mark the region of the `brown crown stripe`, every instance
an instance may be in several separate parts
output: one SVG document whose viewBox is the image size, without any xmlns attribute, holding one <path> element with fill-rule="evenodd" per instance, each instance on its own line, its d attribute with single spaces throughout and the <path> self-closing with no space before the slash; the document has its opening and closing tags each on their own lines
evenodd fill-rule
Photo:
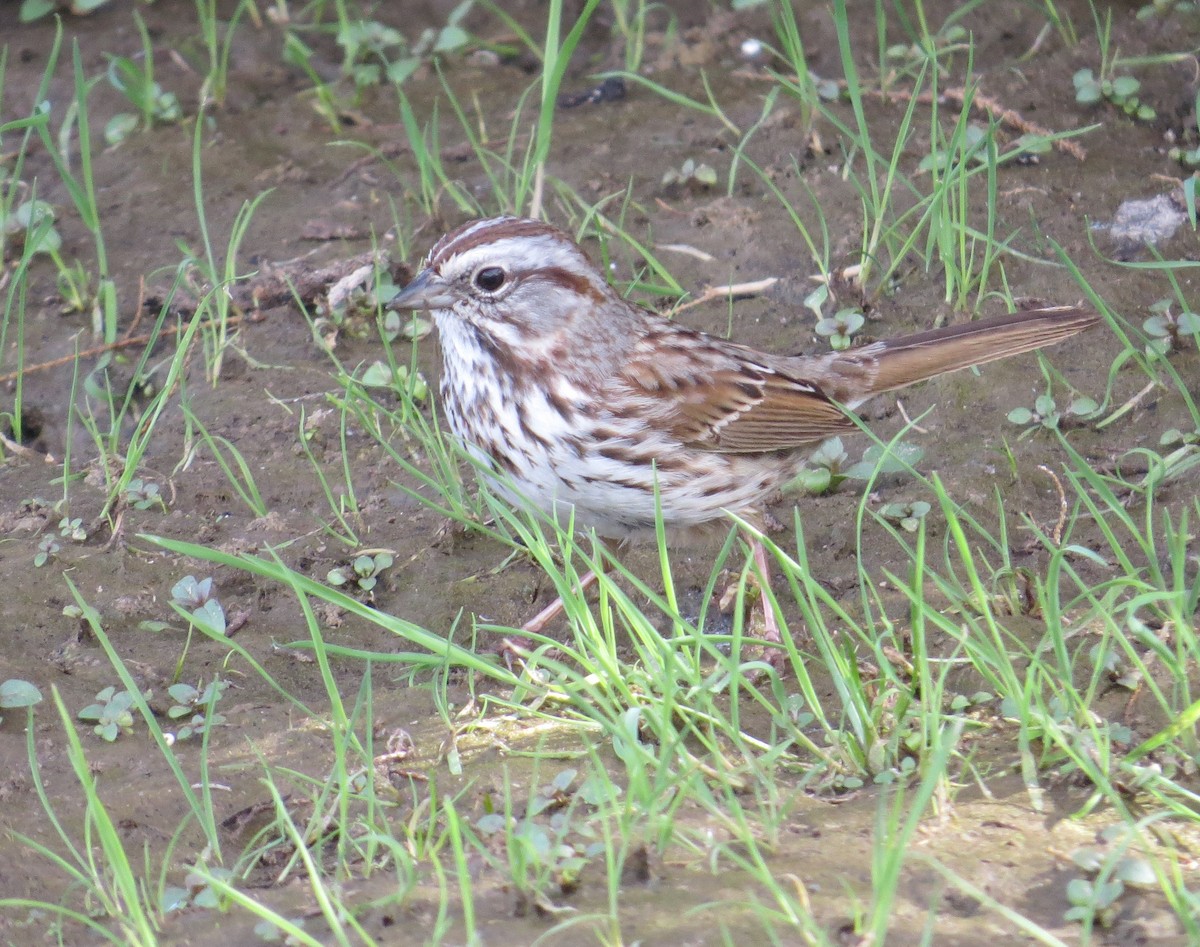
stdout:
<svg viewBox="0 0 1200 947">
<path fill-rule="evenodd" d="M 503 217 L 484 221 L 476 220 L 467 222 L 438 241 L 430 251 L 429 266 L 438 268 L 448 259 L 483 244 L 509 238 L 538 236 L 547 234 L 566 239 L 557 229 L 543 222 L 529 219 L 512 217 Z"/>
</svg>

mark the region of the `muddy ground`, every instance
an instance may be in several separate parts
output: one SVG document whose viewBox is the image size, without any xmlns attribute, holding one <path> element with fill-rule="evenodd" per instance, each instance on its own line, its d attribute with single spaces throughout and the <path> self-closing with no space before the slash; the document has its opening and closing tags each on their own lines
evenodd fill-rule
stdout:
<svg viewBox="0 0 1200 947">
<path fill-rule="evenodd" d="M 270 516 L 255 517 L 206 449 L 185 459 L 187 425 L 176 403 L 160 421 L 142 470 L 163 487 L 167 509 L 126 510 L 117 536 L 100 516 L 104 495 L 89 435 L 72 417 L 72 365 L 41 368 L 93 344 L 86 316 L 62 312 L 52 265 L 37 263 L 26 304 L 23 452 L 8 450 L 0 475 L 0 581 L 4 600 L 0 679 L 27 678 L 77 710 L 117 679 L 97 642 L 65 615 L 71 577 L 143 684 L 161 693 L 181 652 L 180 632 L 146 632 L 140 623 L 171 620 L 170 589 L 184 574 L 212 574 L 227 613 L 245 615 L 237 639 L 304 701 L 323 699 L 312 665 L 271 647 L 304 636 L 300 610 L 291 592 L 237 572 L 182 561 L 136 537 L 147 532 L 244 552 L 274 546 L 289 564 L 319 579 L 353 552 L 323 529 L 332 517 L 319 480 L 297 444 L 303 422 L 318 461 L 335 481 L 343 459 L 327 395 L 338 392 L 331 361 L 294 304 L 248 313 L 217 385 L 206 384 L 198 359 L 186 383 L 187 404 L 207 429 L 237 445 L 255 472 Z M 441 231 L 463 219 L 448 202 L 432 220 L 412 200 L 417 178 L 391 90 L 367 89 L 336 135 L 316 111 L 309 78 L 281 61 L 279 29 L 243 23 L 233 46 L 228 101 L 204 117 L 203 198 L 210 230 L 220 247 L 243 203 L 270 189 L 252 219 L 239 271 L 296 260 L 313 269 L 371 250 L 373 234 L 412 267 Z M 731 139 L 720 123 L 635 87 L 620 101 L 559 111 L 548 172 L 592 202 L 633 182 L 627 228 L 650 243 L 691 245 L 711 255 L 711 263 L 678 253 L 664 257 L 684 288 L 779 277 L 763 297 L 690 309 L 680 319 L 773 351 L 816 350 L 810 314 L 801 306 L 816 271 L 781 206 L 752 174 L 742 174 L 732 195 L 664 188 L 661 175 L 690 158 L 724 171 L 732 160 Z M 1052 131 L 1104 124 L 1078 140 L 1087 158 L 1053 152 L 1034 165 L 1005 167 L 998 188 L 999 229 L 1033 258 L 1049 260 L 1056 240 L 1114 309 L 1139 324 L 1163 286 L 1096 253 L 1089 222 L 1109 219 L 1124 199 L 1169 192 L 1180 171 L 1166 156 L 1165 136 L 1196 92 L 1186 64 L 1160 66 L 1142 76 L 1161 119 L 1141 124 L 1074 102 L 1071 75 L 1099 58 L 1085 4 L 1066 4 L 1083 36 L 1073 49 L 1056 40 L 1025 62 L 1042 22 L 1020 3 L 984 4 L 964 20 L 978 39 L 975 66 L 986 94 Z M 518 625 L 553 594 L 533 565 L 519 561 L 496 573 L 507 551 L 483 539 L 445 534 L 443 521 L 396 488 L 397 471 L 365 440 L 347 447 L 361 509 L 359 544 L 394 550 L 397 563 L 374 594 L 377 607 L 433 630 L 449 630 L 461 613 Z M 994 490 L 1042 524 L 1059 515 L 1054 484 L 1035 471 L 1059 458 L 1049 438 L 1016 439 L 1006 413 L 1040 394 L 1043 381 L 1026 360 L 932 382 L 902 397 L 909 417 L 937 408 L 923 423 L 924 469 L 937 471 L 960 502 L 987 517 Z M 157 126 L 95 156 L 98 203 L 126 329 L 151 320 L 186 246 L 201 246 L 190 174 L 193 124 Z M 992 784 L 993 799 L 966 791 L 951 816 L 921 830 L 921 848 L 949 860 L 966 838 L 976 853 L 963 874 L 1063 936 L 1068 851 L 1092 837 L 1098 826 L 1064 819 L 1082 800 L 1068 790 L 1034 817 L 1016 779 Z M 747 149 L 805 217 L 817 200 L 829 224 L 830 261 L 836 269 L 857 262 L 861 225 L 858 194 L 842 176 L 837 132 L 818 121 L 822 151 L 806 150 L 798 109 L 782 99 Z M 681 43 L 649 47 L 656 82 L 698 96 L 703 67 L 729 117 L 743 130 L 759 119 L 766 82 L 739 51 L 743 39 L 769 36 L 770 16 L 705 8 L 685 23 Z M 312 747 L 324 745 L 252 674 L 240 678 L 211 751 L 233 813 L 262 798 L 253 751 L 302 770 L 320 771 Z M 801 806 L 778 853 L 780 872 L 796 872 L 818 891 L 869 890 L 869 845 L 877 799 L 870 791 L 836 804 L 815 797 Z M 162 846 L 182 814 L 174 784 L 140 735 L 85 746 L 129 842 Z M 710 876 L 694 858 L 656 866 L 654 888 L 629 891 L 627 939 L 665 944 L 718 942 L 705 915 L 680 918 L 680 910 L 736 892 L 737 875 Z M 505 136 L 516 99 L 532 80 L 531 61 L 453 57 L 445 65 L 446 80 L 495 139 Z M 869 305 L 868 335 L 881 337 L 960 317 L 942 300 L 940 274 L 901 269 L 898 283 L 846 301 Z M 192 3 L 163 0 L 140 8 L 159 54 L 158 77 L 194 116 L 198 83 Z M 830 588 L 854 597 L 853 498 L 836 494 L 802 501 L 810 553 Z M 2 120 L 28 115 L 51 46 L 53 23 L 18 24 L 12 1 L 0 5 L 0 34 L 9 48 Z M 408 727 L 436 779 L 460 786 L 436 765 L 442 731 L 426 688 L 377 668 L 374 683 L 379 724 Z M 0 723 L 0 820 L 45 839 L 45 819 L 30 776 L 20 713 Z M 103 74 L 109 54 L 135 56 L 140 43 L 126 3 L 117 0 L 90 17 L 63 20 L 89 77 Z M 1104 433 L 1079 431 L 1076 446 L 1099 463 L 1138 446 L 1152 447 L 1183 407 L 1152 398 Z M 94 262 L 91 244 L 43 148 L 32 146 L 22 177 L 59 210 L 64 258 Z M 43 707 L 33 739 L 47 793 L 70 824 L 76 789 L 59 721 Z M 1120 348 L 1105 329 L 1059 346 L 1050 358 L 1072 384 L 1093 391 Z M 1004 274 L 1014 296 L 1074 303 L 1084 292 L 1062 269 L 1009 257 Z M 60 897 L 62 877 L 0 840 L 0 895 Z M 1138 22 L 1124 3 L 1114 10 L 1115 44 L 1127 55 L 1175 51 L 1181 38 L 1169 21 Z M 946 900 L 939 944 L 1014 937 L 1011 926 Z M 547 926 L 537 918 L 515 919 L 501 888 L 480 903 L 492 943 L 528 943 Z M 63 458 L 71 450 L 70 512 L 89 534 L 37 569 L 38 542 L 57 531 Z M 828 12 L 814 6 L 799 19 L 813 71 L 825 78 L 841 74 Z M 567 90 L 585 89 L 589 73 L 622 61 L 601 16 L 568 74 Z M 453 172 L 487 204 L 488 179 L 469 157 L 443 98 L 442 142 Z M 896 925 L 916 932 L 942 888 L 933 873 L 912 870 Z M 1172 936 L 1176 929 L 1160 903 L 1133 901 L 1115 936 Z M 208 944 L 238 937 L 206 914 L 177 919 L 170 942 Z M 353 621 L 327 624 L 330 643 L 391 652 L 396 642 Z M 188 654 L 185 679 L 205 679 L 223 667 L 226 649 L 197 639 Z M 404 88 L 423 114 L 443 95 L 435 73 L 423 67 Z M 378 339 L 345 333 L 335 354 L 348 367 L 378 357 Z M 450 3 L 405 4 L 402 29 L 444 23 Z M 57 69 L 49 96 L 57 129 L 72 91 L 68 55 Z M 696 597 L 709 573 L 702 553 L 678 561 L 676 579 Z M 89 99 L 97 128 L 124 104 L 103 80 Z M 870 116 L 877 139 L 887 141 L 903 107 L 874 100 Z M 385 236 L 393 224 L 393 200 L 413 224 L 407 261 Z M 866 410 L 885 438 L 904 422 L 891 401 Z M 341 56 L 329 38 L 312 38 L 324 75 L 335 78 Z M 347 695 L 357 692 L 364 666 L 347 660 L 334 667 Z M 874 48 L 873 4 L 859 4 L 864 62 Z M 12 336 L 1 367 L 6 412 L 15 392 Z M 871 570 L 905 567 L 881 542 L 871 549 Z M 1164 252 L 1194 259 L 1198 241 L 1185 229 Z M 481 745 L 467 774 L 486 773 L 502 753 Z M 37 921 L 9 915 L 0 919 L 8 943 Z M 540 3 L 507 4 L 524 23 L 537 22 Z M 633 550 L 630 565 L 653 580 L 653 556 Z M 485 36 L 503 29 L 479 11 L 468 22 Z M 436 375 L 433 339 L 419 343 L 426 373 Z M 1177 362 L 1185 377 L 1200 378 L 1194 351 Z M 617 247 L 617 276 L 628 276 L 634 261 Z M 1004 441 L 1013 444 L 1020 477 L 1010 477 Z M 435 909 L 419 900 L 408 908 L 419 921 Z M 381 913 L 367 922 L 379 934 L 392 919 Z M 402 18 L 384 4 L 379 20 Z"/>
</svg>

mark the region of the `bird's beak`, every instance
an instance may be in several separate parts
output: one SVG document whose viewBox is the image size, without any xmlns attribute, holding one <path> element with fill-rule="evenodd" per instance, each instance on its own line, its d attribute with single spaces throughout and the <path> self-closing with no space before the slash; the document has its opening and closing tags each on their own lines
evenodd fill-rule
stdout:
<svg viewBox="0 0 1200 947">
<path fill-rule="evenodd" d="M 387 308 L 401 310 L 430 310 L 450 308 L 454 301 L 447 284 L 429 268 L 420 273 L 387 304 Z"/>
</svg>

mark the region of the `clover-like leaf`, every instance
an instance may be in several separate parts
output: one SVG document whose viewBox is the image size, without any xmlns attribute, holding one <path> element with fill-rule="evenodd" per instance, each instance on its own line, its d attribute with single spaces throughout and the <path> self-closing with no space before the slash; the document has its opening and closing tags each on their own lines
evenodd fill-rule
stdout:
<svg viewBox="0 0 1200 947">
<path fill-rule="evenodd" d="M 10 709 L 33 706 L 41 702 L 43 698 L 39 689 L 30 682 L 19 679 L 8 679 L 0 683 L 0 708 Z"/>
</svg>

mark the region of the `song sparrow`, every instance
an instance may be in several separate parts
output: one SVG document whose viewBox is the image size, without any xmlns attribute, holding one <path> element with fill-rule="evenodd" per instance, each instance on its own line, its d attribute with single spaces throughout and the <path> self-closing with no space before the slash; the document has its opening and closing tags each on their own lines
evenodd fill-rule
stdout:
<svg viewBox="0 0 1200 947">
<path fill-rule="evenodd" d="M 752 510 L 799 469 L 804 446 L 856 428 L 846 412 L 872 396 L 941 374 L 1050 345 L 1097 324 L 1097 313 L 1073 307 L 1038 309 L 926 331 L 814 357 L 768 354 L 688 328 L 622 299 L 569 236 L 541 221 L 513 217 L 472 221 L 444 236 L 432 247 L 422 272 L 389 303 L 392 308 L 431 310 L 444 353 L 440 395 L 451 430 L 470 450 L 501 474 L 492 485 L 510 501 L 532 503 L 551 513 L 573 507 L 577 527 L 593 527 L 601 537 L 621 539 L 654 529 L 656 482 L 664 522 L 670 526 L 699 526 L 732 512 Z"/>
</svg>

